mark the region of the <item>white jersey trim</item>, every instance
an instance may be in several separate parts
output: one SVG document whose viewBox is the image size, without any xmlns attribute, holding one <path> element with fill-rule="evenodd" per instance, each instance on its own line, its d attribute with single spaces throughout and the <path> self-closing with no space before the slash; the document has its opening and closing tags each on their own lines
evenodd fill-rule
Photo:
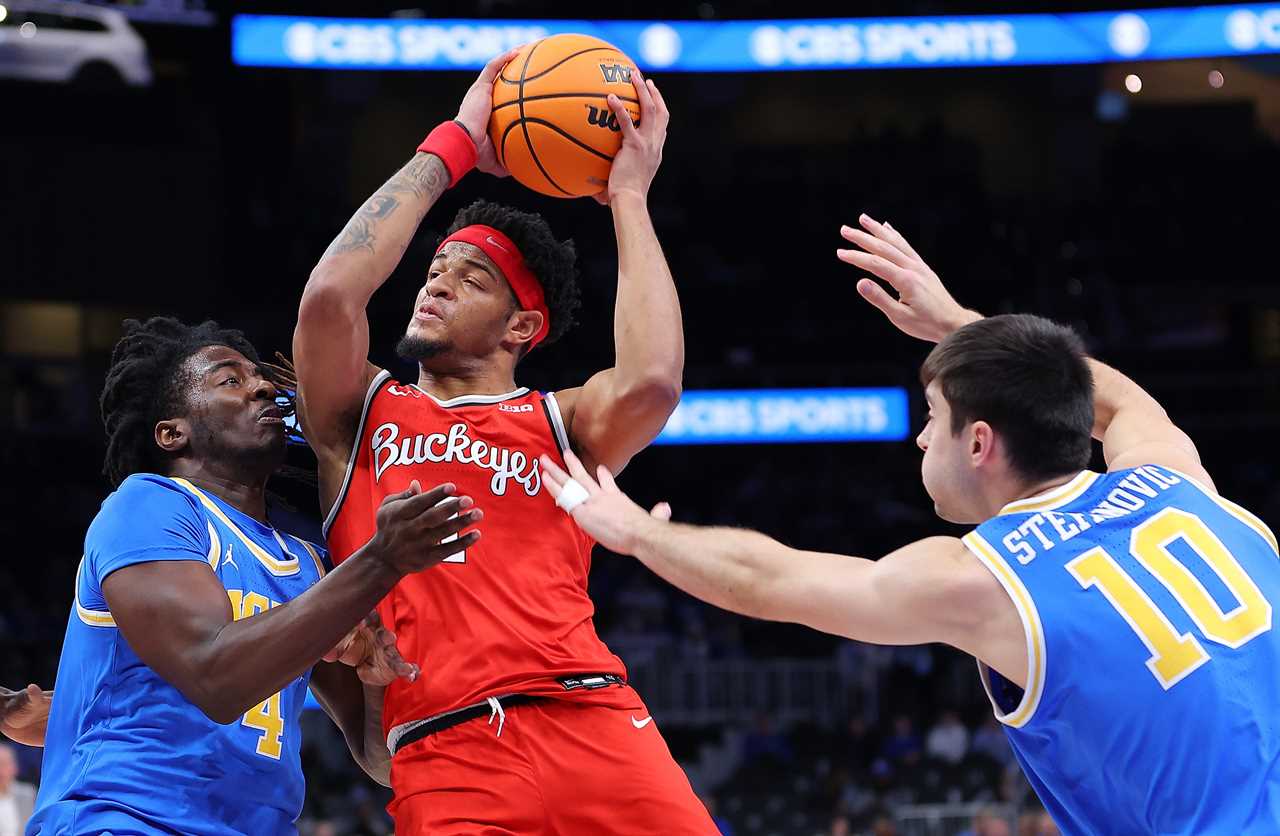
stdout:
<svg viewBox="0 0 1280 836">
<path fill-rule="evenodd" d="M 528 394 L 530 390 L 526 387 L 520 387 L 508 393 L 491 395 L 473 394 L 462 395 L 446 400 L 439 399 L 416 384 L 410 384 L 413 388 L 430 398 L 440 407 L 449 408 L 461 406 L 494 404 Z"/>
<path fill-rule="evenodd" d="M 979 660 L 978 664 L 983 686 L 991 702 L 997 721 L 1014 728 L 1021 728 L 1032 719 L 1038 707 L 1044 688 L 1047 658 L 1044 632 L 1034 601 L 1023 583 L 1004 558 L 975 530 L 964 536 L 961 541 L 994 575 L 1011 599 L 1022 622 L 1026 639 L 1028 658 L 1027 680 L 1022 699 L 1015 709 L 1007 713 L 1003 712 L 991 691 L 988 666 Z"/>
<path fill-rule="evenodd" d="M 336 520 L 349 489 L 362 441 L 364 430 L 373 398 L 384 382 L 391 377 L 391 373 L 384 369 L 375 376 L 367 391 L 342 484 L 333 504 L 326 517 L 322 527 L 322 534 L 327 540 L 329 529 Z"/>
<path fill-rule="evenodd" d="M 83 623 L 95 627 L 113 628 L 117 626 L 111 613 L 107 610 L 90 610 L 82 605 L 79 598 L 79 587 L 83 569 L 84 557 L 77 568 L 74 591 L 74 603 L 77 615 Z"/>
<path fill-rule="evenodd" d="M 559 405 L 554 393 L 549 392 L 544 395 L 544 401 L 548 406 L 548 413 L 555 438 L 562 454 L 571 449 L 566 427 Z"/>
</svg>

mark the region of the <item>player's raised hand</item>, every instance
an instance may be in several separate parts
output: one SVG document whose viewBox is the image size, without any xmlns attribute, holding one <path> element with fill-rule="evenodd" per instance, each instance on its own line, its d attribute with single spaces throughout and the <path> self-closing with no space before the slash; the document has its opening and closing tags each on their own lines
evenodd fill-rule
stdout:
<svg viewBox="0 0 1280 836">
<path fill-rule="evenodd" d="M 639 123 L 633 121 L 622 100 L 610 93 L 607 102 L 622 130 L 622 145 L 613 159 L 607 189 L 594 197 L 599 203 L 608 204 L 612 198 L 630 191 L 646 199 L 652 181 L 660 164 L 669 121 L 669 112 L 657 85 L 651 80 L 643 78 L 639 70 L 635 69 L 631 74 L 631 81 L 635 89 L 640 111 Z"/>
<path fill-rule="evenodd" d="M 0 686 L 0 733 L 14 741 L 28 746 L 43 746 L 47 724 L 54 691 L 45 691 L 32 684 L 16 692 Z"/>
<path fill-rule="evenodd" d="M 896 293 L 896 298 L 874 280 L 863 277 L 857 282 L 857 292 L 887 316 L 892 324 L 908 335 L 932 342 L 938 342 L 956 329 L 981 317 L 976 313 L 960 306 L 947 290 L 937 275 L 923 260 L 901 234 L 888 223 L 881 223 L 862 213 L 859 218 L 860 229 L 848 226 L 841 226 L 841 236 L 862 249 L 837 249 L 839 259 L 869 272 L 886 282 Z"/>
<path fill-rule="evenodd" d="M 609 469 L 603 465 L 597 467 L 598 481 L 590 475 L 577 457 L 566 450 L 565 459 L 569 472 L 561 468 L 545 454 L 540 457 L 544 483 L 553 497 L 562 508 L 566 508 L 580 527 L 604 547 L 621 554 L 633 554 L 638 534 L 655 521 L 670 521 L 671 509 L 667 503 L 660 503 L 649 512 L 645 511 L 618 488 Z M 566 491 L 577 492 L 569 483 L 575 483 L 587 492 L 587 499 L 575 502 Z"/>
<path fill-rule="evenodd" d="M 411 682 L 416 681 L 420 671 L 419 666 L 403 659 L 397 648 L 395 634 L 384 627 L 378 614 L 373 612 L 347 635 L 344 640 L 324 657 L 325 662 L 339 662 L 355 668 L 359 679 L 366 684 L 376 686 L 385 686 L 402 677 Z"/>
<path fill-rule="evenodd" d="M 369 551 L 369 556 L 382 561 L 401 575 L 420 571 L 435 565 L 451 555 L 464 550 L 480 538 L 480 531 L 472 531 L 445 542 L 449 538 L 480 521 L 484 515 L 469 496 L 454 496 L 455 486 L 451 483 L 443 484 L 424 492 L 415 479 L 406 490 L 386 497 L 376 513 L 377 532 L 364 549 Z"/>
<path fill-rule="evenodd" d="M 488 62 L 466 93 L 455 120 L 465 127 L 476 144 L 478 156 L 476 166 L 478 170 L 500 177 L 509 176 L 509 172 L 499 161 L 487 132 L 492 111 L 493 85 L 502 69 L 512 60 L 519 51 L 520 47 L 515 47 L 497 56 Z"/>
</svg>

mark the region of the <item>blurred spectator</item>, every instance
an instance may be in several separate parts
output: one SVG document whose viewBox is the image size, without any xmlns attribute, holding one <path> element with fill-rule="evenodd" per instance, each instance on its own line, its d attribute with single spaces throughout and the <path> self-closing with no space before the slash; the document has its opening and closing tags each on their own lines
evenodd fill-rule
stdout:
<svg viewBox="0 0 1280 836">
<path fill-rule="evenodd" d="M 873 820 L 870 832 L 874 836 L 898 836 L 898 831 L 895 824 L 890 816 L 886 814 L 880 814 Z"/>
<path fill-rule="evenodd" d="M 699 795 L 700 800 L 704 803 L 713 822 L 722 836 L 734 836 L 734 828 L 728 819 L 718 814 L 716 797 L 709 793 L 704 793 Z"/>
<path fill-rule="evenodd" d="M 1004 767 L 1008 767 L 1014 760 L 1013 752 L 1006 735 L 997 720 L 992 715 L 988 714 L 983 723 L 973 734 L 970 749 L 971 753 L 983 755 L 992 759 Z"/>
<path fill-rule="evenodd" d="M 1042 809 L 1023 813 L 1018 819 L 1017 836 L 1059 836 L 1060 831 L 1047 812 Z"/>
<path fill-rule="evenodd" d="M 1011 836 L 1011 830 L 1008 820 L 996 810 L 989 808 L 983 808 L 974 817 L 971 829 L 964 832 L 959 836 Z"/>
<path fill-rule="evenodd" d="M 847 816 L 841 815 L 837 815 L 831 821 L 829 828 L 818 836 L 850 836 L 852 829 L 850 820 Z"/>
<path fill-rule="evenodd" d="M 33 811 L 36 794 L 36 788 L 32 785 L 17 781 L 17 761 L 13 747 L 0 741 L 0 836 L 21 836 Z"/>
<path fill-rule="evenodd" d="M 893 724 L 893 730 L 890 736 L 886 738 L 881 748 L 881 755 L 894 765 L 903 764 L 915 764 L 921 756 L 921 740 L 914 728 L 912 720 L 909 716 L 900 714 L 894 717 Z"/>
<path fill-rule="evenodd" d="M 968 730 L 960 721 L 955 711 L 946 709 L 942 714 L 938 722 L 929 732 L 926 742 L 926 754 L 952 765 L 959 763 L 965 757 L 968 747 Z"/>
<path fill-rule="evenodd" d="M 788 737 L 775 729 L 772 719 L 769 715 L 762 713 L 756 717 L 756 728 L 745 737 L 743 747 L 744 765 L 753 764 L 763 759 L 771 759 L 779 764 L 786 764 L 793 760 L 794 753 Z"/>
</svg>

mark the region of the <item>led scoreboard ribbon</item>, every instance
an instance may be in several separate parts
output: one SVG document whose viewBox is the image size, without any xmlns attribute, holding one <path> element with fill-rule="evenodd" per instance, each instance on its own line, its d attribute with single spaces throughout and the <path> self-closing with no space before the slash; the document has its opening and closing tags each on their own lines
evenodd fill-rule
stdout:
<svg viewBox="0 0 1280 836">
<path fill-rule="evenodd" d="M 232 56 L 237 65 L 330 69 L 426 70 L 475 70 L 504 49 L 552 34 L 574 32 L 597 36 L 615 44 L 649 70 L 716 72 L 945 67 L 1087 63 L 1280 53 L 1280 3 L 1062 14 L 736 21 L 628 21 L 328 18 L 243 15 L 233 17 Z"/>
</svg>

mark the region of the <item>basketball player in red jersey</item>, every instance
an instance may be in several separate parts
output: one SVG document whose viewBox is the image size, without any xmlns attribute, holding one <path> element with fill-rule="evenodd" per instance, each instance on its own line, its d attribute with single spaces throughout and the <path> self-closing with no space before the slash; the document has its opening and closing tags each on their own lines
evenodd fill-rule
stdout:
<svg viewBox="0 0 1280 836">
<path fill-rule="evenodd" d="M 540 454 L 562 463 L 565 449 L 617 469 L 652 441 L 679 400 L 683 362 L 681 314 L 674 284 L 647 211 L 647 192 L 660 161 L 669 114 L 654 83 L 633 78 L 642 118 L 636 126 L 615 96 L 608 100 L 625 136 L 604 195 L 615 219 L 619 266 L 615 330 L 616 364 L 577 387 L 545 395 L 517 386 L 514 372 L 524 354 L 568 329 L 577 303 L 573 243 L 557 241 L 541 217 L 479 201 L 461 211 L 424 273 L 398 353 L 420 363 L 417 383 L 402 384 L 367 362 L 369 339 L 366 305 L 398 264 L 419 224 L 441 194 L 472 168 L 503 176 L 487 135 L 493 79 L 515 51 L 492 60 L 465 96 L 456 119 L 434 129 L 411 160 L 363 205 L 314 268 L 302 297 L 294 345 L 305 432 L 319 459 L 326 534 L 336 562 L 368 541 L 381 498 L 418 480 L 427 485 L 449 479 L 485 513 L 483 535 L 463 534 L 458 551 L 435 571 L 400 583 L 378 608 L 405 657 L 423 666 L 418 682 L 387 688 L 384 714 L 395 797 L 390 807 L 400 834 L 713 834 L 716 829 L 671 755 L 639 696 L 625 684 L 625 668 L 595 634 L 587 585 L 592 540 L 581 534 L 541 485 Z"/>
</svg>

